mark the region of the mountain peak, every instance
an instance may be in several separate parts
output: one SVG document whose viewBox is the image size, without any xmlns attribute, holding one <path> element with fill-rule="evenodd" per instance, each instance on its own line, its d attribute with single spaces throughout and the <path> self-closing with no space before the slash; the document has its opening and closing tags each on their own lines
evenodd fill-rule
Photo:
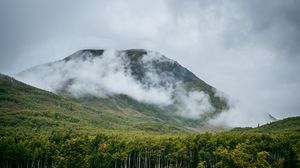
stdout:
<svg viewBox="0 0 300 168">
<path fill-rule="evenodd" d="M 102 56 L 104 52 L 111 51 L 122 54 L 124 54 L 132 61 L 136 61 L 141 59 L 145 56 L 154 57 L 155 55 L 157 59 L 167 60 L 170 61 L 174 61 L 157 52 L 151 50 L 139 49 L 134 49 L 118 50 L 114 50 L 96 49 L 82 49 L 63 59 L 66 61 L 68 61 L 71 59 L 81 58 L 84 60 L 89 57 L 92 58 Z M 153 53 L 149 55 L 148 55 L 149 53 Z"/>
<path fill-rule="evenodd" d="M 67 62 L 68 61 L 72 60 L 73 59 L 82 58 L 84 60 L 88 58 L 88 57 L 92 57 L 101 56 L 104 52 L 106 50 L 100 49 L 83 49 L 81 50 L 80 50 L 65 58 L 63 60 Z"/>
</svg>

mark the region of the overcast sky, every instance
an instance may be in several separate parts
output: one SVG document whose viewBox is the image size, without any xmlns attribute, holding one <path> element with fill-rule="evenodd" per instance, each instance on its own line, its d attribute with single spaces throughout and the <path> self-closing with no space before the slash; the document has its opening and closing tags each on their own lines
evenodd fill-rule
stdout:
<svg viewBox="0 0 300 168">
<path fill-rule="evenodd" d="M 269 113 L 278 118 L 300 115 L 300 0 L 294 0 L 205 0 L 112 0 L 108 1 L 94 0 L 77 1 L 71 0 L 28 0 L 24 1 L 14 0 L 0 0 L 0 73 L 13 74 L 35 65 L 61 59 L 80 49 L 87 48 L 101 48 L 116 49 L 143 48 L 157 51 L 175 60 L 193 72 L 200 78 L 228 95 L 235 106 L 233 110 L 223 114 L 217 121 L 226 122 L 234 126 L 254 125 L 259 122 L 264 122 L 263 115 Z"/>
</svg>

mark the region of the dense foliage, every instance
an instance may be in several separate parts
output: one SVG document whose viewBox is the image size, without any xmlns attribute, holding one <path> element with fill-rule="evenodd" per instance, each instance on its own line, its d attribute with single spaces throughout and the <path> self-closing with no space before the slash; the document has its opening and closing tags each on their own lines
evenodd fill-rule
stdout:
<svg viewBox="0 0 300 168">
<path fill-rule="evenodd" d="M 214 135 L 210 134 L 205 134 L 185 136 L 155 136 L 141 135 L 133 136 L 100 134 L 96 136 L 89 136 L 75 133 L 70 131 L 65 133 L 59 132 L 54 132 L 48 135 L 38 135 L 34 136 L 26 135 L 6 136 L 0 138 L 0 159 L 1 167 L 100 167 L 130 167 L 135 168 L 142 167 L 146 168 L 155 167 L 183 167 L 187 168 L 214 167 L 239 167 L 243 168 L 248 167 L 300 167 L 300 150 L 299 133 L 291 133 L 283 135 L 255 134 L 240 134 L 230 133 Z"/>
</svg>

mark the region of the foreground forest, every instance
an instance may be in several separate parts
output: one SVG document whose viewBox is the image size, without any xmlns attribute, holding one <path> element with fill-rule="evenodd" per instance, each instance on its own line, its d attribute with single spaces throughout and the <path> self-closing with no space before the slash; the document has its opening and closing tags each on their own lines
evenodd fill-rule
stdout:
<svg viewBox="0 0 300 168">
<path fill-rule="evenodd" d="M 68 132 L 54 132 L 50 134 L 40 135 L 32 135 L 20 134 L 13 136 L 2 136 L 0 139 L 0 145 L 1 167 L 97 167 L 101 168 L 116 167 L 148 168 L 155 167 L 166 167 L 170 168 L 181 167 L 187 168 L 216 167 L 231 167 L 250 168 L 255 167 L 262 168 L 275 167 L 294 168 L 300 166 L 300 136 L 299 132 L 288 132 L 280 134 L 272 133 L 227 132 L 214 135 L 208 133 L 196 135 L 186 135 L 178 136 L 166 135 L 134 134 L 128 135 L 124 134 L 112 135 L 101 134 L 94 136 L 90 136 L 86 134 L 78 134 L 69 130 Z"/>
</svg>

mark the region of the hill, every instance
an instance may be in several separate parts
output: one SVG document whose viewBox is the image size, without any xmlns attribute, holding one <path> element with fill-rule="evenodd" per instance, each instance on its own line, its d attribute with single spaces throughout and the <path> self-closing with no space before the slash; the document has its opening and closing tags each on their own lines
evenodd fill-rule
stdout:
<svg viewBox="0 0 300 168">
<path fill-rule="evenodd" d="M 243 133 L 247 132 L 251 133 L 250 132 L 256 133 L 254 132 L 261 133 L 287 133 L 296 132 L 300 133 L 300 116 L 296 116 L 298 117 L 291 117 L 276 121 L 254 128 L 235 128 L 230 131 L 233 132 L 243 132 Z"/>
</svg>

